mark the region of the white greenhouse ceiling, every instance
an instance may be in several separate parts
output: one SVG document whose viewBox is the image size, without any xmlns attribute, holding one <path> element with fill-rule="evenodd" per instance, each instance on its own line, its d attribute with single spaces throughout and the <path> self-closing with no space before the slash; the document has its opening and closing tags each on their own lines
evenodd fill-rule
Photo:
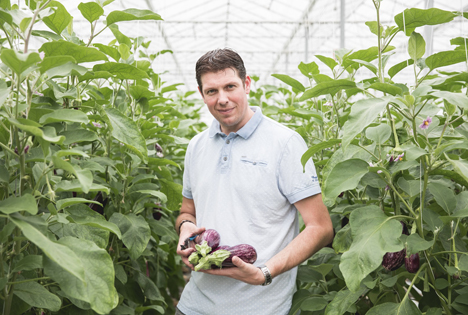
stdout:
<svg viewBox="0 0 468 315">
<path fill-rule="evenodd" d="M 365 24 L 366 21 L 376 21 L 376 11 L 372 0 L 248 0 L 134 0 L 130 1 L 116 0 L 105 7 L 105 15 L 114 10 L 122 10 L 131 8 L 151 10 L 161 15 L 164 21 L 138 21 L 122 22 L 118 24 L 120 31 L 129 37 L 137 37 L 141 36 L 150 41 L 149 54 L 170 49 L 173 53 L 160 54 L 153 64 L 154 71 L 165 74 L 161 77 L 169 83 L 184 83 L 187 89 L 196 89 L 194 67 L 198 58 L 207 51 L 218 48 L 229 47 L 235 50 L 243 57 L 249 74 L 259 76 L 263 83 L 279 82 L 270 75 L 276 73 L 287 74 L 301 81 L 306 80 L 296 66 L 301 62 L 307 63 L 315 60 L 325 72 L 325 68 L 314 55 L 319 54 L 333 58 L 335 50 L 342 48 L 358 50 L 377 45 L 376 37 Z M 395 25 L 394 16 L 407 8 L 417 8 L 424 9 L 433 7 L 450 11 L 468 11 L 468 0 L 381 0 L 380 21 L 385 26 Z M 427 41 L 426 55 L 440 51 L 453 49 L 450 43 L 450 39 L 461 36 L 468 37 L 468 19 L 459 17 L 447 24 L 423 27 L 416 29 Z M 74 30 L 81 39 L 88 39 L 90 32 L 90 23 L 83 18 L 78 8 L 79 0 L 61 0 L 74 18 Z M 407 50 L 407 38 L 401 31 L 392 42 L 396 53 L 392 57 L 392 64 L 408 59 Z M 93 41 L 107 44 L 114 38 L 111 32 L 103 32 Z M 98 30 L 104 27 L 103 22 L 97 25 Z M 401 76 L 400 82 L 407 79 Z"/>
</svg>

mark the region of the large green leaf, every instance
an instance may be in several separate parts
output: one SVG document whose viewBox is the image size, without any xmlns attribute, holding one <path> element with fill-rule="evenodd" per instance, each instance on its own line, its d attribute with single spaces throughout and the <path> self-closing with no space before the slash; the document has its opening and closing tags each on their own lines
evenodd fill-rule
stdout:
<svg viewBox="0 0 468 315">
<path fill-rule="evenodd" d="M 10 219 L 16 226 L 20 228 L 25 237 L 41 249 L 47 257 L 58 265 L 63 267 L 64 273 L 84 281 L 85 277 L 85 273 L 84 266 L 74 251 L 63 245 L 56 242 L 52 241 L 30 224 L 24 221 L 21 216 L 15 217 L 11 216 Z"/>
<path fill-rule="evenodd" d="M 436 53 L 426 58 L 425 61 L 426 64 L 430 70 L 434 70 L 434 69 L 459 63 L 465 61 L 466 61 L 466 54 L 464 50 L 455 50 L 451 51 L 444 51 Z"/>
<path fill-rule="evenodd" d="M 97 47 L 100 51 L 113 58 L 114 60 L 118 62 L 119 61 L 121 56 L 120 55 L 119 51 L 115 48 L 107 45 L 95 43 L 93 46 Z"/>
<path fill-rule="evenodd" d="M 71 275 L 64 270 L 64 266 L 57 263 L 49 259 L 44 259 L 44 271 L 47 275 L 60 284 L 61 290 L 68 296 L 75 299 L 89 303 L 92 309 L 99 314 L 109 314 L 111 310 L 117 306 L 118 302 L 118 294 L 114 286 L 114 280 L 115 274 L 111 258 L 105 249 L 101 249 L 93 242 L 72 237 L 63 237 L 58 242 L 63 246 L 76 253 L 76 257 L 77 261 L 86 267 L 84 273 L 84 279 L 79 279 Z"/>
<path fill-rule="evenodd" d="M 50 57 L 45 57 L 39 65 L 40 69 L 40 71 L 43 75 L 47 70 L 57 67 L 59 67 L 69 62 L 76 63 L 76 61 L 73 57 L 69 56 L 52 56 Z"/>
<path fill-rule="evenodd" d="M 418 27 L 429 25 L 436 25 L 446 23 L 452 21 L 456 17 L 455 13 L 449 11 L 445 11 L 437 8 L 423 9 L 413 8 L 406 9 L 401 13 L 397 14 L 394 19 L 400 30 L 401 31 L 406 31 L 406 35 L 408 36 Z"/>
<path fill-rule="evenodd" d="M 10 68 L 15 73 L 19 75 L 32 66 L 36 64 L 42 60 L 37 52 L 32 52 L 25 54 L 16 51 L 8 48 L 3 48 L 0 55 L 0 58 L 4 64 Z"/>
<path fill-rule="evenodd" d="M 16 263 L 12 271 L 13 272 L 23 271 L 27 271 L 37 269 L 41 269 L 43 266 L 43 257 L 40 255 L 28 255 Z"/>
<path fill-rule="evenodd" d="M 149 10 L 129 9 L 121 11 L 113 11 L 106 17 L 107 25 L 123 21 L 144 20 L 162 20 L 160 15 Z"/>
<path fill-rule="evenodd" d="M 61 78 L 71 76 L 83 76 L 88 72 L 88 68 L 75 64 L 76 63 L 71 61 L 56 67 L 50 69 L 45 72 L 45 74 L 49 79 L 54 78 Z M 48 57 L 50 58 L 59 57 L 66 57 L 64 56 L 56 56 L 52 57 Z"/>
<path fill-rule="evenodd" d="M 77 63 L 90 62 L 100 61 L 102 60 L 106 61 L 108 60 L 105 54 L 94 48 L 83 46 L 78 45 L 71 42 L 63 41 L 53 41 L 44 43 L 39 50 L 40 52 L 44 52 L 46 57 L 55 56 L 70 56 L 74 58 Z"/>
<path fill-rule="evenodd" d="M 410 59 L 403 61 L 391 67 L 388 71 L 390 78 L 393 78 L 395 75 L 408 66 L 414 64 L 414 60 Z"/>
<path fill-rule="evenodd" d="M 348 251 L 352 243 L 352 238 L 351 229 L 349 224 L 347 224 L 347 225 L 338 231 L 335 236 L 333 240 L 333 249 L 338 253 L 344 253 L 344 252 Z"/>
<path fill-rule="evenodd" d="M 339 266 L 348 287 L 353 293 L 359 290 L 361 281 L 369 274 L 381 265 L 383 257 L 386 252 L 395 252 L 401 250 L 403 246 L 399 239 L 401 232 L 401 223 L 398 221 L 386 216 L 379 207 L 373 205 L 354 210 L 350 216 L 350 221 L 352 232 L 353 242 L 349 250 L 342 255 L 340 264 Z"/>
<path fill-rule="evenodd" d="M 340 315 L 345 314 L 349 307 L 355 303 L 362 294 L 369 290 L 362 284 L 360 288 L 357 292 L 352 292 L 346 289 L 341 291 L 337 293 L 331 302 L 327 306 L 325 311 L 325 315 Z"/>
<path fill-rule="evenodd" d="M 78 8 L 85 19 L 89 21 L 91 23 L 97 20 L 104 14 L 104 10 L 98 3 L 94 2 L 90 2 L 84 3 L 83 2 L 78 5 Z"/>
<path fill-rule="evenodd" d="M 425 48 L 426 44 L 424 39 L 419 33 L 413 32 L 412 31 L 408 44 L 408 52 L 411 58 L 415 61 L 416 61 L 425 55 Z"/>
<path fill-rule="evenodd" d="M 151 233 L 150 228 L 148 224 L 142 216 L 138 216 L 132 213 L 125 215 L 118 213 L 114 213 L 109 220 L 109 222 L 116 224 L 122 233 L 122 240 L 125 245 L 129 250 L 130 257 L 134 260 L 141 256 L 141 255 L 146 248 L 148 243 L 150 239 Z"/>
<path fill-rule="evenodd" d="M 366 137 L 369 139 L 373 141 L 377 144 L 382 144 L 390 138 L 391 134 L 391 127 L 387 124 L 383 123 L 374 127 L 368 127 L 366 130 Z"/>
<path fill-rule="evenodd" d="M 381 91 L 382 92 L 387 93 L 394 96 L 398 95 L 402 95 L 402 89 L 399 87 L 395 85 L 388 83 L 375 82 L 368 87 L 370 88 Z"/>
<path fill-rule="evenodd" d="M 318 59 L 326 65 L 332 70 L 338 65 L 338 63 L 335 59 L 328 57 L 320 55 L 315 55 Z"/>
<path fill-rule="evenodd" d="M 369 164 L 363 160 L 357 159 L 350 159 L 337 163 L 325 179 L 323 186 L 323 190 L 324 200 L 329 202 L 334 203 L 337 196 L 341 193 L 348 190 L 355 189 L 361 179 L 368 171 Z"/>
<path fill-rule="evenodd" d="M 434 242 L 434 238 L 432 241 L 427 241 L 420 237 L 419 234 L 415 233 L 413 234 L 412 234 L 406 238 L 406 245 L 407 255 L 418 253 L 418 252 L 423 251 L 433 246 Z"/>
<path fill-rule="evenodd" d="M 341 139 L 329 139 L 331 140 L 321 142 L 311 147 L 303 154 L 301 158 L 301 162 L 303 166 L 304 170 L 306 164 L 313 155 L 317 153 L 322 151 L 324 149 L 331 147 L 340 143 L 341 143 Z"/>
<path fill-rule="evenodd" d="M 309 78 L 311 78 L 315 75 L 319 74 L 320 73 L 318 65 L 314 62 L 311 62 L 306 64 L 302 62 L 298 65 L 298 69 L 302 72 L 301 73 Z"/>
<path fill-rule="evenodd" d="M 182 185 L 177 183 L 173 181 L 162 178 L 160 179 L 161 185 L 161 192 L 163 192 L 167 197 L 167 208 L 171 210 L 179 210 L 182 202 Z"/>
<path fill-rule="evenodd" d="M 281 74 L 272 74 L 272 76 L 280 80 L 290 86 L 302 92 L 306 91 L 305 90 L 305 88 L 302 83 L 301 83 L 297 80 L 287 75 Z"/>
<path fill-rule="evenodd" d="M 349 80 L 343 79 L 336 80 L 330 81 L 320 83 L 310 89 L 306 90 L 300 98 L 299 101 L 303 101 L 315 97 L 329 94 L 334 95 L 341 90 L 346 89 L 353 88 L 357 87 L 356 86 L 355 82 Z"/>
<path fill-rule="evenodd" d="M 73 130 L 67 130 L 60 133 L 59 135 L 64 136 L 66 138 L 63 142 L 64 145 L 69 145 L 73 143 L 87 142 L 91 142 L 95 140 L 97 140 L 97 134 L 94 132 L 90 130 L 82 129 L 77 129 Z"/>
<path fill-rule="evenodd" d="M 43 286 L 36 282 L 31 281 L 29 282 L 19 283 L 14 286 L 14 294 L 19 297 L 19 298 L 33 307 L 47 309 L 51 311 L 56 312 L 60 310 L 62 302 L 58 296 L 54 294 L 49 291 Z"/>
<path fill-rule="evenodd" d="M 457 201 L 453 190 L 449 188 L 445 185 L 435 182 L 431 182 L 428 186 L 429 191 L 433 195 L 436 202 L 445 210 L 448 215 L 452 214 L 456 207 Z"/>
<path fill-rule="evenodd" d="M 0 201 L 0 212 L 6 214 L 10 214 L 16 212 L 22 211 L 26 211 L 33 215 L 38 214 L 38 207 L 35 198 L 30 194 L 25 194 L 19 197 L 11 196 L 4 200 Z"/>
<path fill-rule="evenodd" d="M 103 71 L 108 72 L 116 76 L 116 78 L 124 80 L 128 79 L 131 80 L 138 80 L 146 78 L 149 78 L 148 74 L 144 71 L 139 69 L 134 66 L 127 64 L 111 62 L 109 62 L 102 64 L 98 64 L 93 67 L 93 71 Z"/>
<path fill-rule="evenodd" d="M 72 198 L 66 198 L 58 200 L 56 204 L 57 211 L 59 211 L 67 207 L 77 204 L 88 203 L 92 203 L 97 204 L 102 206 L 102 204 L 100 202 L 92 200 L 88 200 L 84 198 L 81 198 L 76 197 Z"/>
<path fill-rule="evenodd" d="M 389 101 L 389 98 L 370 98 L 368 99 L 363 99 L 359 100 L 352 105 L 350 114 L 348 119 L 343 127 L 343 134 L 342 145 L 344 149 L 349 145 L 356 135 L 360 133 L 363 129 L 373 122 L 378 116 L 386 107 Z"/>
<path fill-rule="evenodd" d="M 421 315 L 422 313 L 414 303 L 408 298 L 406 298 L 400 303 L 396 303 L 388 302 L 381 304 L 379 304 L 371 308 L 365 315 L 383 315 L 381 314 L 390 315 Z"/>
<path fill-rule="evenodd" d="M 445 100 L 453 105 L 459 106 L 461 108 L 468 110 L 468 97 L 466 94 L 447 91 L 436 91 L 429 94 L 430 96 L 434 96 Z"/>
<path fill-rule="evenodd" d="M 148 153 L 145 139 L 141 133 L 136 123 L 116 109 L 109 108 L 105 110 L 105 112 L 110 122 L 112 129 L 111 133 L 114 138 L 123 143 L 130 149 L 136 153 L 139 157 L 146 161 Z"/>
<path fill-rule="evenodd" d="M 52 1 L 48 6 L 49 8 L 53 8 L 54 12 L 53 14 L 44 17 L 42 20 L 49 28 L 57 34 L 60 35 L 65 28 L 69 25 L 73 18 L 66 9 L 60 2 L 56 1 Z"/>
<path fill-rule="evenodd" d="M 466 160 L 452 160 L 448 158 L 447 159 L 452 165 L 455 171 L 460 175 L 467 181 L 468 181 L 468 161 Z"/>
<path fill-rule="evenodd" d="M 39 123 L 43 124 L 47 124 L 59 122 L 80 123 L 87 124 L 89 121 L 88 116 L 84 113 L 82 111 L 70 109 L 59 109 L 44 115 L 40 118 Z"/>
<path fill-rule="evenodd" d="M 65 170 L 70 173 L 75 175 L 79 182 L 81 186 L 82 192 L 88 193 L 93 183 L 93 175 L 91 171 L 87 169 L 82 169 L 77 165 L 72 164 L 64 160 L 57 156 L 52 156 L 52 160 L 55 167 Z"/>
</svg>

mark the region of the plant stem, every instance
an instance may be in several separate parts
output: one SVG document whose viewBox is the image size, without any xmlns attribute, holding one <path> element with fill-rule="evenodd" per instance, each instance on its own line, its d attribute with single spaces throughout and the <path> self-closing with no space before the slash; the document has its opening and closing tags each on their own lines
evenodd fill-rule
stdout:
<svg viewBox="0 0 468 315">
<path fill-rule="evenodd" d="M 30 279 L 14 282 L 9 282 L 6 284 L 11 285 L 25 283 L 35 281 L 44 280 L 48 280 L 51 278 L 49 277 L 42 277 L 38 278 Z"/>
</svg>

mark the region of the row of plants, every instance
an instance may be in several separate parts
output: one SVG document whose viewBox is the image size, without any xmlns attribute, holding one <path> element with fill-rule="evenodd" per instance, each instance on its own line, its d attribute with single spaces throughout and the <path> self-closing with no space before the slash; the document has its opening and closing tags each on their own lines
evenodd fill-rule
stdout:
<svg viewBox="0 0 468 315">
<path fill-rule="evenodd" d="M 73 31 L 73 17 L 59 1 L 31 0 L 14 4 L 7 0 L 1 0 L 0 5 L 0 302 L 1 314 L 172 314 L 184 282 L 181 260 L 176 252 L 178 238 L 174 230 L 174 212 L 180 208 L 183 161 L 188 140 L 207 126 L 200 120 L 201 105 L 190 98 L 191 92 L 184 93 L 178 90 L 178 84 L 170 85 L 151 69 L 158 55 L 169 52 L 148 53 L 150 42 L 141 37 L 129 37 L 120 31 L 118 25 L 126 21 L 145 20 L 160 21 L 161 17 L 152 11 L 135 9 L 107 12 L 106 6 L 114 0 L 76 3 L 80 13 L 89 23 L 91 37 L 80 39 Z M 97 42 L 102 31 L 112 32 L 114 39 L 108 43 Z M 36 51 L 29 47 L 34 37 L 43 43 Z"/>
<path fill-rule="evenodd" d="M 395 25 L 380 25 L 380 0 L 373 0 L 377 20 L 365 23 L 376 39 L 377 46 L 359 50 L 337 50 L 334 58 L 316 54 L 318 62 L 302 63 L 298 67 L 311 85 L 306 87 L 298 80 L 283 74 L 273 74 L 284 86 L 260 85 L 251 91 L 252 102 L 262 107 L 266 114 L 300 132 L 310 147 L 302 158 L 303 165 L 312 158 L 317 168 L 324 200 L 332 216 L 336 234 L 332 245 L 321 250 L 299 268 L 296 292 L 290 314 L 339 314 L 468 314 L 468 220 L 468 140 L 468 125 L 465 112 L 468 108 L 467 86 L 468 82 L 467 38 L 459 37 L 446 40 L 455 48 L 425 57 L 426 43 L 419 30 L 426 25 L 450 24 L 455 19 L 468 19 L 468 13 L 447 11 L 436 8 L 426 9 L 408 8 L 394 17 Z M 395 47 L 390 45 L 396 36 L 406 36 L 408 59 L 402 62 L 393 62 Z M 397 82 L 399 72 L 414 74 L 413 82 Z"/>
</svg>

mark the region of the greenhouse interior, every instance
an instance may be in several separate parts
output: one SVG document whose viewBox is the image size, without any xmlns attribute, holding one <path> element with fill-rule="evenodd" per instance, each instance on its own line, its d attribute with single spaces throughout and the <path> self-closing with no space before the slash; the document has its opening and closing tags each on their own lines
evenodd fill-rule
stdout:
<svg viewBox="0 0 468 315">
<path fill-rule="evenodd" d="M 458 315 L 468 314 L 468 0 L 257 0 L 131 0 L 0 0 L 0 310 L 3 315 L 87 315 L 100 314 L 123 315 L 300 315 Z"/>
</svg>

